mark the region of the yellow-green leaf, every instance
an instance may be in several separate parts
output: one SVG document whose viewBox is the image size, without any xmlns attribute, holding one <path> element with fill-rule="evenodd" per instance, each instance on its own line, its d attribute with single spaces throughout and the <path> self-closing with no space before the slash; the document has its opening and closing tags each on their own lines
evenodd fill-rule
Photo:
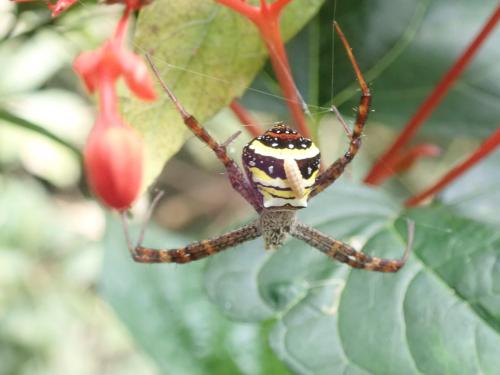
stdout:
<svg viewBox="0 0 500 375">
<path fill-rule="evenodd" d="M 141 54 L 150 52 L 163 77 L 184 106 L 201 121 L 208 119 L 233 99 L 243 93 L 265 61 L 267 54 L 255 26 L 242 16 L 212 1 L 200 0 L 157 0 L 143 10 L 138 18 L 133 46 Z M 164 94 L 159 101 L 149 104 L 128 97 L 124 99 L 124 110 L 127 121 L 143 134 L 146 145 L 146 184 L 150 183 L 159 173 L 164 164 L 183 144 L 187 131 L 178 114 L 172 107 Z M 317 11 L 324 0 L 296 0 L 287 7 L 282 20 L 283 38 L 287 40 L 302 28 Z"/>
</svg>

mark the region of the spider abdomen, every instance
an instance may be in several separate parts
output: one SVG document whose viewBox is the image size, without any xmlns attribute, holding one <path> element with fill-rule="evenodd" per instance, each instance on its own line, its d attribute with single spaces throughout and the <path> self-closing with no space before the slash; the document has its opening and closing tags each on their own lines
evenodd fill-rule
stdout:
<svg viewBox="0 0 500 375">
<path fill-rule="evenodd" d="M 320 152 L 311 140 L 303 137 L 294 130 L 282 124 L 278 124 L 246 145 L 243 151 L 243 163 L 248 176 L 254 186 L 262 196 L 264 208 L 292 206 L 298 208 L 306 207 L 309 194 L 318 174 L 320 161 Z"/>
</svg>

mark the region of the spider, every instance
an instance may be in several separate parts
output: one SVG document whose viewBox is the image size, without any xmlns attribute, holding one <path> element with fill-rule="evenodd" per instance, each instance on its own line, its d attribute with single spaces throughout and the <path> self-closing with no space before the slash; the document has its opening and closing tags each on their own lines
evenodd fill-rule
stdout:
<svg viewBox="0 0 500 375">
<path fill-rule="evenodd" d="M 147 58 L 162 87 L 180 114 L 186 126 L 202 141 L 206 143 L 224 165 L 232 186 L 255 210 L 259 214 L 259 218 L 240 228 L 211 239 L 199 241 L 177 249 L 153 249 L 138 245 L 132 249 L 132 256 L 135 261 L 145 263 L 185 263 L 204 258 L 258 237 L 263 236 L 266 249 L 274 249 L 280 247 L 289 235 L 303 241 L 331 257 L 354 268 L 384 272 L 397 272 L 405 263 L 410 252 L 413 235 L 413 223 L 408 222 L 408 244 L 401 259 L 386 259 L 373 257 L 357 250 L 345 243 L 334 239 L 313 228 L 299 222 L 296 217 L 297 210 L 307 207 L 308 200 L 320 193 L 342 175 L 347 165 L 353 160 L 361 145 L 362 132 L 368 116 L 371 99 L 370 92 L 346 39 L 339 26 L 335 25 L 361 87 L 361 97 L 355 125 L 352 131 L 347 129 L 350 140 L 348 150 L 327 169 L 320 173 L 320 151 L 311 140 L 304 137 L 283 123 L 277 123 L 269 130 L 249 142 L 243 149 L 242 160 L 246 176 L 234 161 L 227 154 L 226 147 L 238 134 L 221 144 L 214 140 L 195 118 L 186 111 L 162 79 L 157 68 L 148 55 Z"/>
</svg>

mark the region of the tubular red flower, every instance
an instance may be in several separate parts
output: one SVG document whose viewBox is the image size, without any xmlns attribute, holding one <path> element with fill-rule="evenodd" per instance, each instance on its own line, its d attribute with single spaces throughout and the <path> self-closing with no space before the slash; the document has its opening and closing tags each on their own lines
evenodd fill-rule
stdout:
<svg viewBox="0 0 500 375">
<path fill-rule="evenodd" d="M 86 145 L 84 153 L 85 169 L 90 186 L 96 195 L 103 203 L 111 208 L 121 211 L 127 210 L 139 194 L 142 182 L 143 158 L 143 148 L 142 139 L 138 133 L 122 121 L 118 111 L 118 101 L 115 84 L 118 79 L 122 76 L 130 90 L 138 97 L 144 100 L 152 100 L 156 99 L 153 82 L 148 73 L 146 66 L 140 57 L 124 48 L 124 43 L 128 21 L 131 10 L 141 6 L 147 2 L 140 0 L 127 0 L 127 5 L 112 38 L 104 43 L 102 47 L 94 51 L 81 53 L 75 60 L 73 65 L 74 69 L 81 77 L 90 93 L 98 92 L 99 96 L 99 115 Z"/>
<path fill-rule="evenodd" d="M 139 56 L 131 52 L 123 51 L 120 60 L 122 73 L 125 81 L 130 90 L 138 97 L 146 101 L 152 101 L 156 99 L 156 94 L 154 88 L 154 83 L 144 62 Z"/>
<path fill-rule="evenodd" d="M 52 17 L 56 17 L 57 16 L 61 13 L 66 10 L 74 4 L 78 0 L 58 0 L 55 4 L 51 4 L 49 1 L 47 5 L 52 12 Z"/>
<path fill-rule="evenodd" d="M 52 11 L 52 17 L 55 17 L 76 3 L 77 0 L 59 0 L 55 2 L 57 3 L 52 4 L 50 1 L 46 1 L 48 9 Z M 35 1 L 33 0 L 10 0 L 19 3 Z"/>
<path fill-rule="evenodd" d="M 73 63 L 73 68 L 77 74 L 79 74 L 83 80 L 86 87 L 89 92 L 92 93 L 96 90 L 97 81 L 96 83 L 96 77 L 93 73 L 97 68 L 100 61 L 99 54 L 94 51 L 90 52 L 83 52 L 78 56 Z"/>
<path fill-rule="evenodd" d="M 136 198 L 141 188 L 143 165 L 143 146 L 141 137 L 134 129 L 117 119 L 112 123 L 108 123 L 103 119 L 99 117 L 88 139 L 84 152 L 85 169 L 90 186 L 103 203 L 110 207 L 120 211 L 128 209 Z"/>
<path fill-rule="evenodd" d="M 124 4 L 129 8 L 133 10 L 137 10 L 141 8 L 146 5 L 150 4 L 153 0 L 105 0 L 106 5 L 107 4 L 115 4 L 120 3 Z"/>
<path fill-rule="evenodd" d="M 74 70 L 81 76 L 87 89 L 92 93 L 97 89 L 101 80 L 106 76 L 115 81 L 122 75 L 129 88 L 135 95 L 143 100 L 152 101 L 156 99 L 153 81 L 142 58 L 134 53 L 129 51 L 123 50 L 114 40 L 110 40 L 103 46 L 95 51 L 81 53 L 75 60 L 73 66 Z"/>
</svg>

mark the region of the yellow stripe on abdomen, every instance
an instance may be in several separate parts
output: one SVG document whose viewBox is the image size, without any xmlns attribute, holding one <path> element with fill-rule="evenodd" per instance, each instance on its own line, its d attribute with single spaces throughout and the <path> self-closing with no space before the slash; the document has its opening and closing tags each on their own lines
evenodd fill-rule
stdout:
<svg viewBox="0 0 500 375">
<path fill-rule="evenodd" d="M 256 167 L 252 167 L 248 169 L 251 172 L 254 182 L 259 183 L 263 185 L 284 188 L 289 188 L 290 186 L 288 180 L 276 177 L 272 177 L 270 176 L 262 170 Z M 319 171 L 315 171 L 308 179 L 304 179 L 304 186 L 309 187 L 313 185 L 316 179 L 318 172 Z"/>
</svg>

